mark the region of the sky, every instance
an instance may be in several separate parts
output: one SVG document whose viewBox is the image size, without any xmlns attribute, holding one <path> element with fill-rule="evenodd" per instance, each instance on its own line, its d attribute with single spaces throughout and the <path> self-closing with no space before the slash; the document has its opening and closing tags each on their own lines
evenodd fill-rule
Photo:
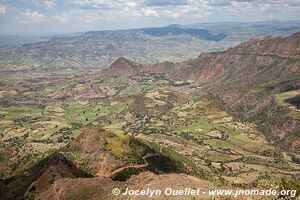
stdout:
<svg viewBox="0 0 300 200">
<path fill-rule="evenodd" d="M 95 30 L 122 29 L 146 27 L 163 26 L 170 24 L 187 24 L 208 22 L 241 21 L 247 22 L 254 21 L 277 20 L 300 20 L 300 0 L 0 0 L 0 34 L 36 35 L 45 34 L 62 33 L 81 32 Z"/>
</svg>

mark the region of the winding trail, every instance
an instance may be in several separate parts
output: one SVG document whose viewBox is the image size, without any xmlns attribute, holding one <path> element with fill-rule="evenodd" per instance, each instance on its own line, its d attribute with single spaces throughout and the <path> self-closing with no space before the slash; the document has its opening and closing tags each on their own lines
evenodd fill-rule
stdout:
<svg viewBox="0 0 300 200">
<path fill-rule="evenodd" d="M 144 164 L 134 165 L 127 165 L 127 164 L 124 166 L 120 168 L 119 168 L 112 172 L 108 174 L 104 175 L 104 177 L 111 178 L 113 177 L 118 173 L 126 169 L 131 168 L 135 168 L 139 169 L 140 168 L 147 167 L 149 164 L 146 159 L 150 157 L 160 156 L 158 155 L 160 154 L 156 153 L 154 154 L 148 154 L 145 156 L 141 158 L 144 160 Z"/>
</svg>

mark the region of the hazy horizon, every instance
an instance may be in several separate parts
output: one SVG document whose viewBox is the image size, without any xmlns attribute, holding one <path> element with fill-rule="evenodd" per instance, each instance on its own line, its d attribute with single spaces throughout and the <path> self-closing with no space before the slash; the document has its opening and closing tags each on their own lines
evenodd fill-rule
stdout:
<svg viewBox="0 0 300 200">
<path fill-rule="evenodd" d="M 135 28 L 165 26 L 169 24 L 187 24 L 200 23 L 223 22 L 248 22 L 277 20 L 286 21 L 294 21 L 300 20 L 300 2 L 297 0 L 196 0 L 131 0 L 127 1 L 123 0 L 112 1 L 108 0 L 69 0 L 65 1 L 51 0 L 17 0 L 13 1 L 5 0 L 0 0 L 0 35 L 37 35 L 69 33 L 104 30 L 129 29 Z"/>
<path fill-rule="evenodd" d="M 124 28 L 106 29 L 95 29 L 78 31 L 71 32 L 73 31 L 57 32 L 44 32 L 38 33 L 40 32 L 32 33 L 4 33 L 0 32 L 0 36 L 18 36 L 31 37 L 29 36 L 38 37 L 44 37 L 58 35 L 62 34 L 63 35 L 81 34 L 86 32 L 101 31 L 109 31 L 128 30 L 141 29 L 146 28 L 165 27 L 167 26 L 176 24 L 177 25 L 186 26 L 198 24 L 215 24 L 213 23 L 220 24 L 224 24 L 229 23 L 227 24 L 233 23 L 231 24 L 238 23 L 254 23 L 281 22 L 295 22 L 300 23 L 300 19 L 298 20 L 278 20 L 274 19 L 272 20 L 268 20 L 248 21 L 221 21 L 203 22 L 199 22 L 183 24 L 171 23 L 158 26 L 141 26 Z"/>
</svg>

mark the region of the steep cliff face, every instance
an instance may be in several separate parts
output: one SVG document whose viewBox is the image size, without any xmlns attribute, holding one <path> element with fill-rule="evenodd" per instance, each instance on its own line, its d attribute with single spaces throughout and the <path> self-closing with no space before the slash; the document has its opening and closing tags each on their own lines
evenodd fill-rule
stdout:
<svg viewBox="0 0 300 200">
<path fill-rule="evenodd" d="M 300 89 L 300 32 L 287 37 L 269 37 L 262 39 L 254 39 L 222 52 L 207 53 L 201 54 L 198 58 L 180 63 L 165 62 L 153 65 L 147 65 L 137 64 L 127 60 L 122 59 L 117 61 L 109 68 L 105 72 L 106 75 L 111 75 L 123 77 L 129 77 L 137 74 L 141 72 L 152 72 L 165 74 L 168 78 L 172 79 L 193 80 L 204 84 L 202 88 L 198 90 L 198 95 L 208 95 L 219 99 L 223 102 L 220 106 L 241 120 L 245 120 L 253 122 L 257 124 L 261 131 L 270 141 L 278 143 L 279 146 L 296 154 L 300 154 L 299 143 L 299 133 L 300 127 L 298 117 L 290 117 L 291 110 L 278 104 L 276 97 L 279 93 Z"/>
<path fill-rule="evenodd" d="M 224 84 L 224 81 L 231 83 L 238 80 L 239 84 L 250 86 L 266 82 L 300 72 L 299 64 L 300 60 L 300 32 L 287 37 L 282 37 L 258 39 L 254 39 L 222 52 L 201 54 L 199 57 L 194 60 L 182 63 L 181 71 L 189 71 L 190 73 L 184 73 L 182 77 L 188 77 L 192 79 L 210 81 L 217 78 L 221 78 L 223 79 L 216 82 Z"/>
<path fill-rule="evenodd" d="M 277 96 L 284 92 L 294 91 L 298 91 L 300 83 L 300 34 L 298 33 L 288 37 L 266 38 L 247 42 L 223 52 L 216 60 L 214 66 L 218 63 L 223 63 L 224 67 L 224 74 L 221 79 L 208 83 L 207 87 L 202 90 L 209 93 L 223 101 L 223 107 L 240 119 L 255 122 L 263 134 L 271 141 L 279 145 L 279 146 L 296 154 L 300 154 L 299 143 L 299 132 L 300 126 L 299 119 L 296 115 L 291 115 L 292 109 L 299 113 L 295 107 L 291 109 L 280 105 L 277 100 Z M 201 63 L 201 56 L 198 58 Z"/>
<path fill-rule="evenodd" d="M 266 136 L 271 142 L 275 142 L 278 146 L 295 154 L 300 154 L 299 143 L 299 133 L 300 127 L 299 118 L 295 116 L 291 117 L 291 109 L 281 106 L 277 101 L 276 97 L 284 92 L 295 91 L 300 88 L 300 34 L 298 33 L 287 37 L 283 37 L 269 38 L 254 40 L 241 44 L 224 52 L 204 55 L 200 55 L 197 59 L 195 66 L 200 71 L 200 75 L 207 71 L 211 73 L 220 68 L 223 70 L 219 73 L 216 73 L 208 83 L 198 94 L 203 94 L 203 93 L 212 95 L 216 98 L 220 98 L 223 102 L 222 107 L 233 114 L 241 120 L 246 120 L 256 123 L 262 134 Z"/>
<path fill-rule="evenodd" d="M 297 32 L 288 37 L 266 37 L 262 39 L 251 39 L 250 41 L 246 42 L 243 43 L 233 48 L 231 48 L 227 51 L 233 52 L 239 54 L 250 54 L 269 55 L 273 55 L 281 57 L 295 57 L 299 58 L 300 52 L 300 32 Z"/>
<path fill-rule="evenodd" d="M 254 39 L 222 52 L 206 53 L 201 54 L 198 58 L 179 63 L 165 62 L 153 65 L 138 64 L 125 58 L 121 58 L 114 62 L 109 68 L 104 71 L 105 75 L 126 77 L 145 71 L 151 72 L 164 73 L 173 78 L 190 79 L 203 82 L 210 82 L 222 78 L 222 82 L 223 84 L 225 79 L 228 82 L 246 80 L 253 85 L 283 77 L 291 74 L 300 72 L 299 66 L 300 52 L 300 33 L 296 33 L 288 37 L 277 37 L 275 38 L 269 37 L 262 39 Z"/>
</svg>

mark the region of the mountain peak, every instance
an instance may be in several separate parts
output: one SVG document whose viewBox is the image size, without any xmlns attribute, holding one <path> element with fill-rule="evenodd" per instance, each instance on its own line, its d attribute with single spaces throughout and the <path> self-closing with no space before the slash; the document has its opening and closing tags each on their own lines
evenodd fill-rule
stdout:
<svg viewBox="0 0 300 200">
<path fill-rule="evenodd" d="M 126 64 L 131 64 L 134 62 L 127 59 L 125 57 L 121 57 L 119 58 L 112 63 L 112 65 L 119 64 L 128 63 Z"/>
<path fill-rule="evenodd" d="M 137 73 L 138 71 L 138 65 L 133 61 L 129 60 L 124 57 L 120 57 L 109 66 L 111 67 L 109 67 L 103 71 L 104 74 L 110 76 L 117 76 L 124 77 L 132 75 Z"/>
</svg>

